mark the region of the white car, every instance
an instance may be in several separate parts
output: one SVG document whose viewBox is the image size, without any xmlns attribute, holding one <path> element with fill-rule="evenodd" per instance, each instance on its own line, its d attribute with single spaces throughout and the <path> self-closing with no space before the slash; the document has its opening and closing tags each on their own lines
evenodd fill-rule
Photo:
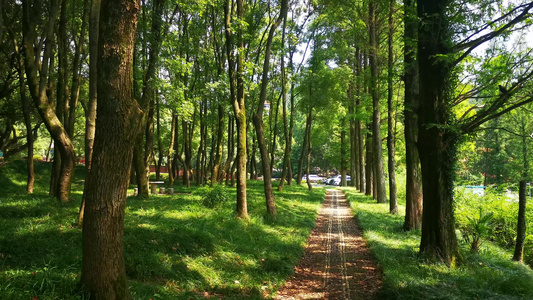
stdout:
<svg viewBox="0 0 533 300">
<path fill-rule="evenodd" d="M 338 175 L 334 177 L 333 178 L 330 182 L 329 184 L 339 186 L 341 182 L 342 176 L 340 175 Z M 346 180 L 347 182 L 351 181 L 351 177 L 348 175 L 346 175 Z"/>
<path fill-rule="evenodd" d="M 315 174 L 310 174 L 309 177 L 309 181 L 314 182 L 316 182 L 324 180 L 324 177 L 319 176 Z M 302 176 L 302 181 L 307 181 L 307 176 L 305 175 Z"/>
</svg>

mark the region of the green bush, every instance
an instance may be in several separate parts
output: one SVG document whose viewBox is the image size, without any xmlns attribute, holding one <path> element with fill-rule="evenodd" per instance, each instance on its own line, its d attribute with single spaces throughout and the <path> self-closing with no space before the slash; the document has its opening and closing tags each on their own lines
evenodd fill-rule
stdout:
<svg viewBox="0 0 533 300">
<path fill-rule="evenodd" d="M 465 188 L 457 187 L 455 191 L 455 196 L 456 212 L 455 210 L 457 228 L 461 231 L 465 242 L 471 242 L 472 238 L 471 234 L 473 221 L 480 221 L 481 217 L 480 210 L 483 215 L 492 214 L 491 220 L 485 220 L 484 227 L 490 229 L 484 232 L 484 238 L 508 250 L 513 250 L 515 245 L 518 208 L 518 202 L 509 199 L 497 189 L 487 189 L 484 196 L 478 196 L 468 192 Z M 524 262 L 533 267 L 533 234 L 533 204 L 528 203 L 526 210 L 526 238 L 524 248 Z"/>
<path fill-rule="evenodd" d="M 214 208 L 229 200 L 229 193 L 224 185 L 217 184 L 212 187 L 206 186 L 198 189 L 195 193 L 201 195 L 202 199 L 202 204 L 206 207 L 210 208 Z"/>
</svg>

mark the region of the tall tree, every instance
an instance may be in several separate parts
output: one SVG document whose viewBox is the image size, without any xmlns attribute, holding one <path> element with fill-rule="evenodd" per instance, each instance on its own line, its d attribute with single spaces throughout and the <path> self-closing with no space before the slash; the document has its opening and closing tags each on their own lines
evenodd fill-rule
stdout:
<svg viewBox="0 0 533 300">
<path fill-rule="evenodd" d="M 388 154 L 389 196 L 389 202 L 390 206 L 389 210 L 391 214 L 398 214 L 397 195 L 395 163 L 395 109 L 393 106 L 393 66 L 394 62 L 393 45 L 393 39 L 395 31 L 394 24 L 394 7 L 395 1 L 391 0 L 389 3 L 388 30 L 388 55 L 387 94 L 388 126 L 387 144 Z"/>
<path fill-rule="evenodd" d="M 234 9 L 231 5 L 232 1 L 226 0 L 225 10 L 225 30 L 227 54 L 231 98 L 237 127 L 237 155 L 236 159 L 237 177 L 237 193 L 236 210 L 239 218 L 248 218 L 247 205 L 246 182 L 247 173 L 246 170 L 246 144 L 247 130 L 244 82 L 244 56 L 241 50 L 238 51 L 235 58 L 234 37 L 236 33 L 236 44 L 239 49 L 244 49 L 244 30 L 242 22 L 238 22 L 238 24 L 232 24 L 232 18 Z M 236 19 L 243 22 L 245 10 L 243 0 L 236 0 Z"/>
<path fill-rule="evenodd" d="M 456 120 L 451 108 L 454 103 L 453 91 L 456 83 L 455 68 L 480 45 L 509 31 L 515 25 L 525 20 L 533 7 L 533 2 L 527 2 L 504 12 L 494 20 L 490 20 L 488 24 L 498 24 L 493 31 L 482 34 L 487 25 L 476 29 L 475 34 L 470 34 L 463 40 L 454 44 L 452 38 L 453 26 L 459 26 L 451 19 L 458 14 L 449 12 L 462 7 L 454 1 L 419 0 L 417 6 L 419 22 L 418 37 L 418 58 L 420 77 L 420 105 L 418 111 L 419 121 L 418 125 L 419 133 L 417 144 L 421 162 L 424 202 L 423 206 L 422 231 L 420 254 L 428 258 L 439 260 L 452 265 L 456 263 L 458 252 L 457 238 L 455 234 L 455 227 L 453 205 L 453 181 L 455 157 L 460 136 L 471 132 L 484 123 L 516 108 L 533 101 L 533 97 L 512 97 L 521 89 L 523 82 L 528 80 L 533 76 L 533 72 L 520 74 L 515 83 L 508 89 L 504 89 L 499 95 L 488 98 L 482 106 L 475 105 Z"/>
<path fill-rule="evenodd" d="M 99 23 L 101 0 L 91 0 L 89 28 L 89 96 L 84 106 L 85 115 L 85 177 L 88 178 L 91 170 L 96 121 L 97 95 L 97 77 L 98 45 Z M 84 186 L 84 191 L 78 217 L 78 226 L 82 226 L 85 207 L 85 201 L 87 185 L 87 180 Z"/>
<path fill-rule="evenodd" d="M 60 6 L 58 0 L 51 0 L 50 5 L 48 23 L 46 24 L 43 37 L 39 40 L 36 32 L 37 22 L 40 18 L 41 12 L 41 6 L 29 0 L 23 2 L 23 16 L 22 20 L 25 51 L 25 69 L 29 90 L 35 106 L 55 142 L 56 149 L 58 149 L 61 155 L 61 166 L 57 184 L 51 186 L 50 193 L 55 196 L 61 201 L 65 202 L 69 201 L 71 180 L 73 175 L 75 154 L 73 145 L 71 139 L 57 115 L 53 104 L 49 100 L 46 90 L 50 88 L 50 74 L 54 59 L 53 55 L 54 41 L 54 30 Z M 41 45 L 44 45 L 44 50 L 41 54 Z"/>
<path fill-rule="evenodd" d="M 405 220 L 402 228 L 407 231 L 421 228 L 422 220 L 422 198 L 420 168 L 420 161 L 416 144 L 418 136 L 418 117 L 416 113 L 418 108 L 418 95 L 419 91 L 418 80 L 418 63 L 416 56 L 417 31 L 418 27 L 415 0 L 406 0 L 404 3 L 404 73 L 403 77 L 404 81 L 404 131 L 406 159 L 406 205 Z"/>
<path fill-rule="evenodd" d="M 152 3 L 151 34 L 148 63 L 143 79 L 142 95 L 139 101 L 141 108 L 144 112 L 142 122 L 139 124 L 143 130 L 140 130 L 139 136 L 135 144 L 134 157 L 134 162 L 139 192 L 139 196 L 148 196 L 148 183 L 150 171 L 149 165 L 152 159 L 153 133 L 154 126 L 153 121 L 156 86 L 156 80 L 161 43 L 162 18 L 165 0 L 154 0 Z"/>
<path fill-rule="evenodd" d="M 377 24 L 378 26 L 377 8 L 378 2 L 374 0 L 369 1 L 369 26 L 370 51 L 369 62 L 371 74 L 370 81 L 370 88 L 373 105 L 372 130 L 373 159 L 375 186 L 377 192 L 375 196 L 378 203 L 387 203 L 386 194 L 385 179 L 383 167 L 383 160 L 381 134 L 380 100 L 378 82 L 379 73 L 378 58 L 377 59 L 379 45 L 378 42 L 378 36 Z"/>
<path fill-rule="evenodd" d="M 267 95 L 268 79 L 268 75 L 270 67 L 270 60 L 272 43 L 276 29 L 285 17 L 287 15 L 288 7 L 288 0 L 282 0 L 279 16 L 271 26 L 267 40 L 263 68 L 261 83 L 261 90 L 259 102 L 253 118 L 261 156 L 265 196 L 267 211 L 268 215 L 276 216 L 276 207 L 272 189 L 271 172 L 270 160 L 263 129 L 263 115 L 264 107 Z"/>
<path fill-rule="evenodd" d="M 85 215 L 83 225 L 83 261 L 81 282 L 92 299 L 130 299 L 125 272 L 123 241 L 124 215 L 129 177 L 134 145 L 130 142 L 135 139 L 139 130 L 138 124 L 141 118 L 141 112 L 138 104 L 133 98 L 133 52 L 139 6 L 139 1 L 122 1 L 102 0 L 101 5 L 98 59 L 98 104 L 92 169 L 87 180 Z"/>
</svg>

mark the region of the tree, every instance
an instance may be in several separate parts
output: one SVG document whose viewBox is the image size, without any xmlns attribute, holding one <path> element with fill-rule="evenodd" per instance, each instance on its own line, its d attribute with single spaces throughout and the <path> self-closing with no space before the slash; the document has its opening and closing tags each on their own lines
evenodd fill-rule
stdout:
<svg viewBox="0 0 533 300">
<path fill-rule="evenodd" d="M 235 25 L 232 24 L 232 12 L 234 11 L 230 0 L 226 0 L 226 4 L 224 9 L 225 15 L 225 28 L 227 60 L 229 65 L 228 70 L 229 75 L 231 100 L 233 107 L 237 130 L 237 155 L 236 159 L 237 177 L 237 193 L 236 210 L 239 218 L 248 218 L 246 191 L 246 150 L 247 124 L 246 119 L 245 96 L 243 72 L 244 70 L 244 56 L 241 50 L 244 46 L 242 22 L 245 10 L 243 0 L 236 0 L 237 21 L 242 21 Z M 235 32 L 237 35 L 237 39 L 236 43 L 239 49 L 235 59 L 234 40 Z"/>
<path fill-rule="evenodd" d="M 454 265 L 458 256 L 457 238 L 455 234 L 455 227 L 453 205 L 453 170 L 458 143 L 462 135 L 470 133 L 484 123 L 516 108 L 533 101 L 533 97 L 513 97 L 521 88 L 522 83 L 532 77 L 533 73 L 528 71 L 519 75 L 516 82 L 506 91 L 488 99 L 483 106 L 475 105 L 456 120 L 451 109 L 453 103 L 465 98 L 453 99 L 456 84 L 456 66 L 464 60 L 478 46 L 505 33 L 516 24 L 523 21 L 533 7 L 533 3 L 529 2 L 515 7 L 488 23 L 492 25 L 499 24 L 491 31 L 482 35 L 483 26 L 478 28 L 475 35 L 470 34 L 461 42 L 454 44 L 452 40 L 452 26 L 458 26 L 452 18 L 460 7 L 456 7 L 454 1 L 418 0 L 417 12 L 420 22 L 418 33 L 418 58 L 420 77 L 420 105 L 418 111 L 419 121 L 418 125 L 419 133 L 417 144 L 421 162 L 424 202 L 423 206 L 422 229 L 420 252 L 425 257 Z M 485 12 L 479 9 L 480 15 Z M 454 9 L 453 13 L 448 10 Z"/>
<path fill-rule="evenodd" d="M 85 114 L 85 159 L 86 171 L 85 175 L 88 179 L 91 170 L 92 162 L 92 157 L 94 142 L 96 118 L 97 98 L 97 73 L 98 47 L 99 21 L 101 0 L 91 0 L 89 30 L 89 98 L 84 106 Z M 87 180 L 84 186 L 84 191 L 78 217 L 78 226 L 82 226 L 85 207 L 85 200 L 87 185 Z"/>
<path fill-rule="evenodd" d="M 403 76 L 405 88 L 404 91 L 404 130 L 406 165 L 406 205 L 405 220 L 402 228 L 407 231 L 421 228 L 422 220 L 422 195 L 421 188 L 420 163 L 418 152 L 416 145 L 418 134 L 418 117 L 416 113 L 418 109 L 418 95 L 419 91 L 418 80 L 418 62 L 416 58 L 417 28 L 416 2 L 413 0 L 408 0 L 404 2 L 404 72 Z"/>
<path fill-rule="evenodd" d="M 276 216 L 277 213 L 272 188 L 271 175 L 271 163 L 264 135 L 263 124 L 263 114 L 268 84 L 268 75 L 270 64 L 271 49 L 275 31 L 287 14 L 288 6 L 288 0 L 282 0 L 279 16 L 271 26 L 267 40 L 261 83 L 261 87 L 260 100 L 253 118 L 261 156 L 263 174 L 264 178 L 264 186 L 267 211 L 268 215 Z"/>
<path fill-rule="evenodd" d="M 526 185 L 526 180 L 521 180 L 519 184 L 519 208 L 517 222 L 517 234 L 515 248 L 512 260 L 516 261 L 523 262 L 523 253 L 524 243 L 526 235 L 526 208 L 527 204 Z"/>
<path fill-rule="evenodd" d="M 377 193 L 375 196 L 378 203 L 387 203 L 386 194 L 385 179 L 383 167 L 383 161 L 382 148 L 381 133 L 380 100 L 378 84 L 379 69 L 377 56 L 378 49 L 379 47 L 377 37 L 377 1 L 373 0 L 369 2 L 369 40 L 370 50 L 369 61 L 371 74 L 370 83 L 370 89 L 373 105 L 372 130 L 372 147 L 374 171 L 374 177 L 376 185 Z"/>
<path fill-rule="evenodd" d="M 397 199 L 397 193 L 395 169 L 395 116 L 393 104 L 393 66 L 394 60 L 393 47 L 394 25 L 394 19 L 393 14 L 395 1 L 391 0 L 389 4 L 388 29 L 388 63 L 387 86 L 387 99 L 388 121 L 388 133 L 387 138 L 388 160 L 389 184 L 389 200 L 390 206 L 389 210 L 391 214 L 398 214 Z"/>
<path fill-rule="evenodd" d="M 139 103 L 144 113 L 142 122 L 138 125 L 142 128 L 135 144 L 134 157 L 134 162 L 139 192 L 139 196 L 148 196 L 148 185 L 150 169 L 149 168 L 152 159 L 153 133 L 153 121 L 156 86 L 156 76 L 158 67 L 158 63 L 161 45 L 161 39 L 162 19 L 164 4 L 164 0 L 154 0 L 152 6 L 151 34 L 149 55 L 147 68 L 143 80 L 142 94 Z M 143 10 L 147 8 L 143 7 Z"/>
<path fill-rule="evenodd" d="M 70 186 L 74 168 L 74 161 L 75 157 L 74 148 L 70 137 L 55 111 L 54 106 L 46 92 L 50 87 L 49 77 L 53 64 L 54 59 L 53 55 L 54 41 L 54 29 L 59 11 L 59 4 L 58 0 L 52 0 L 50 3 L 50 12 L 44 35 L 38 45 L 33 44 L 38 41 L 36 30 L 37 25 L 36 22 L 39 18 L 41 6 L 29 0 L 23 2 L 23 29 L 25 57 L 25 68 L 28 86 L 33 102 L 52 137 L 61 156 L 61 166 L 58 178 L 57 183 L 52 182 L 50 193 L 55 196 L 61 201 L 68 202 L 70 193 Z M 44 50 L 41 57 L 41 52 L 40 43 L 44 43 Z M 41 67 L 37 64 L 41 61 Z"/>
<path fill-rule="evenodd" d="M 92 299 L 130 299 L 125 272 L 123 240 L 124 214 L 133 150 L 132 140 L 137 136 L 139 130 L 138 123 L 141 117 L 138 103 L 133 98 L 133 52 L 139 6 L 139 1 L 114 1 L 104 0 L 101 4 L 98 61 L 98 104 L 92 168 L 87 181 L 85 215 L 83 225 L 83 262 L 81 283 Z"/>
</svg>

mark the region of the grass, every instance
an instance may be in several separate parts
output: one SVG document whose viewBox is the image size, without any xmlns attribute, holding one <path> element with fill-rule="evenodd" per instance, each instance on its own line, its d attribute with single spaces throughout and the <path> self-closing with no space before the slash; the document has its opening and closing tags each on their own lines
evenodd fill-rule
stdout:
<svg viewBox="0 0 533 300">
<path fill-rule="evenodd" d="M 176 185 L 179 194 L 172 196 L 154 196 L 144 199 L 128 197 L 125 224 L 125 261 L 130 290 L 135 299 L 200 299 L 209 296 L 228 299 L 269 299 L 293 272 L 293 268 L 301 255 L 308 236 L 314 224 L 318 209 L 323 199 L 324 189 L 315 189 L 311 194 L 303 187 L 286 187 L 284 191 L 275 193 L 278 212 L 278 218 L 274 220 L 265 216 L 265 209 L 262 182 L 250 181 L 248 187 L 248 204 L 250 220 L 236 219 L 234 212 L 234 201 L 228 201 L 213 209 L 202 206 L 202 193 Z M 81 230 L 73 225 L 76 219 L 83 186 L 83 168 L 77 169 L 73 187 L 73 201 L 64 205 L 47 195 L 49 165 L 41 163 L 36 164 L 37 176 L 35 194 L 25 195 L 24 163 L 15 161 L 0 169 L 0 263 L 0 299 L 83 299 L 79 286 L 82 259 L 81 254 Z M 235 189 L 229 188 L 230 200 L 235 199 Z"/>
<path fill-rule="evenodd" d="M 401 213 L 395 216 L 388 213 L 388 204 L 377 204 L 372 198 L 362 195 L 349 187 L 344 190 L 359 222 L 364 230 L 364 235 L 384 274 L 384 286 L 380 298 L 385 299 L 533 299 L 533 272 L 528 266 L 511 261 L 512 253 L 488 242 L 483 244 L 479 255 L 473 254 L 466 244 L 461 244 L 461 251 L 464 259 L 458 267 L 452 268 L 442 264 L 421 261 L 418 257 L 420 238 L 420 231 L 404 232 L 401 227 L 403 223 L 405 207 L 400 205 L 399 209 Z"/>
</svg>

